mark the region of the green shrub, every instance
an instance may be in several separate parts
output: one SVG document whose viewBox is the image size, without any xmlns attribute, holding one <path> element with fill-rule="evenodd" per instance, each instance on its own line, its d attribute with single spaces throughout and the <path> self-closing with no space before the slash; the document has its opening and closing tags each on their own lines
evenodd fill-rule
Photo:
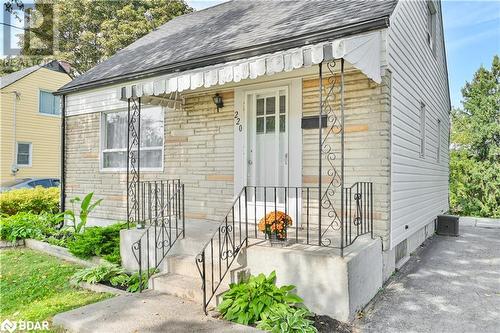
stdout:
<svg viewBox="0 0 500 333">
<path fill-rule="evenodd" d="M 313 321 L 307 318 L 313 316 L 306 308 L 298 308 L 283 304 L 275 304 L 269 308 L 268 312 L 262 315 L 262 320 L 257 323 L 257 328 L 263 330 L 275 333 L 280 333 L 284 332 L 289 333 L 315 333 L 319 331 L 313 326 Z"/>
<path fill-rule="evenodd" d="M 119 223 L 104 227 L 90 227 L 85 229 L 82 234 L 74 234 L 74 239 L 67 244 L 70 252 L 76 256 L 85 259 L 94 256 L 100 256 L 113 263 L 120 263 L 120 252 L 119 248 L 120 244 L 120 230 L 126 228 L 126 224 Z"/>
<path fill-rule="evenodd" d="M 276 275 L 274 271 L 267 277 L 263 274 L 250 277 L 248 281 L 236 284 L 231 284 L 229 290 L 223 294 L 223 300 L 218 309 L 225 319 L 231 321 L 246 325 L 251 324 L 263 319 L 265 315 L 273 305 L 277 304 L 294 305 L 304 302 L 301 298 L 291 292 L 296 286 L 289 285 L 278 287 L 276 285 Z"/>
<path fill-rule="evenodd" d="M 58 233 L 56 227 L 62 225 L 63 219 L 62 214 L 55 214 L 47 213 L 37 214 L 26 212 L 21 212 L 11 216 L 4 216 L 0 217 L 0 239 L 14 242 L 20 239 L 30 238 L 43 240 L 44 239 Z"/>
<path fill-rule="evenodd" d="M 13 190 L 8 192 L 0 193 L 0 213 L 8 215 L 14 215 L 20 212 L 31 212 L 37 214 L 44 212 L 53 213 L 57 213 L 59 210 L 60 192 L 59 188 L 47 188 L 37 187 L 33 189 L 23 189 Z"/>
</svg>

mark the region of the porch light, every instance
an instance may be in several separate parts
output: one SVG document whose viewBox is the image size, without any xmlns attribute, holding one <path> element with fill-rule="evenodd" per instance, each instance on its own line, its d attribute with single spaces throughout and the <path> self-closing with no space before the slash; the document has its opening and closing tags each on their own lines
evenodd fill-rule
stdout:
<svg viewBox="0 0 500 333">
<path fill-rule="evenodd" d="M 223 107 L 223 101 L 221 96 L 220 96 L 217 92 L 213 98 L 213 101 L 217 108 L 217 112 L 219 112 L 219 109 Z"/>
</svg>

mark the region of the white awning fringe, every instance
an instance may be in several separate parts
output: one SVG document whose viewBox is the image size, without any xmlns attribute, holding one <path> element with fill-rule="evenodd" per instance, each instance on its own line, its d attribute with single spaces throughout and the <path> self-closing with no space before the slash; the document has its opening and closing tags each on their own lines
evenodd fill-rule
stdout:
<svg viewBox="0 0 500 333">
<path fill-rule="evenodd" d="M 207 88 L 232 82 L 239 82 L 248 78 L 255 79 L 264 75 L 271 75 L 285 71 L 286 72 L 320 63 L 325 60 L 326 53 L 338 59 L 343 58 L 370 78 L 377 83 L 381 83 L 381 75 L 380 71 L 381 63 L 380 55 L 381 49 L 381 32 L 378 31 L 362 35 L 344 38 L 330 42 L 325 42 L 277 52 L 270 54 L 235 61 L 174 74 L 125 86 L 126 98 L 130 98 L 132 94 L 132 86 L 136 86 L 135 92 L 138 97 L 145 96 L 158 95 L 197 89 L 201 87 Z"/>
</svg>

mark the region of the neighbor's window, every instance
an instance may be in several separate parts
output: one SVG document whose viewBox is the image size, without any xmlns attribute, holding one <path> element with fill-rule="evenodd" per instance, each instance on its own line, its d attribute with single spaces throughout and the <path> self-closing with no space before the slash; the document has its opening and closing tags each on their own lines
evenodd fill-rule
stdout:
<svg viewBox="0 0 500 333">
<path fill-rule="evenodd" d="M 102 150 L 101 161 L 103 169 L 125 170 L 127 161 L 127 111 L 104 113 L 102 120 L 102 139 L 101 137 Z M 162 168 L 163 164 L 163 149 L 164 125 L 163 110 L 159 107 L 154 108 L 145 108 L 141 110 L 140 139 L 140 168 L 153 170 Z"/>
<path fill-rule="evenodd" d="M 32 147 L 31 143 L 19 142 L 17 142 L 16 153 L 17 157 L 16 161 L 18 166 L 31 166 L 32 156 Z"/>
<path fill-rule="evenodd" d="M 436 156 L 437 162 L 440 162 L 440 157 L 441 151 L 440 153 L 441 147 L 441 121 L 439 118 L 437 121 L 437 154 Z"/>
<path fill-rule="evenodd" d="M 420 120 L 419 118 L 420 126 L 420 157 L 424 157 L 425 153 L 425 134 L 426 128 L 425 124 L 426 122 L 426 107 L 424 103 L 421 103 L 420 108 Z"/>
<path fill-rule="evenodd" d="M 60 115 L 60 98 L 59 96 L 55 96 L 50 92 L 44 91 L 40 91 L 39 94 L 39 112 L 43 114 L 56 115 Z"/>
<path fill-rule="evenodd" d="M 434 55 L 435 53 L 436 35 L 436 8 L 434 3 L 432 0 L 427 2 L 427 41 L 433 53 Z"/>
</svg>

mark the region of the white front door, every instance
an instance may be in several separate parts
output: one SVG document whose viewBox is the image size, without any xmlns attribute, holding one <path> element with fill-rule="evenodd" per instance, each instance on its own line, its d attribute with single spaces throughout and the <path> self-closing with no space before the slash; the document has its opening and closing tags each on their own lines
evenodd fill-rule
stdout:
<svg viewBox="0 0 500 333">
<path fill-rule="evenodd" d="M 247 184 L 251 186 L 288 186 L 288 104 L 287 88 L 260 91 L 249 94 L 249 103 L 250 129 L 248 133 L 248 165 Z"/>
<path fill-rule="evenodd" d="M 247 191 L 249 206 L 248 217 L 258 223 L 265 214 L 276 210 L 285 212 L 290 215 L 295 215 L 297 207 L 296 193 L 288 188 L 289 184 L 289 100 L 288 87 L 281 87 L 252 92 L 247 94 L 248 116 L 249 129 L 247 133 L 247 183 L 249 187 Z"/>
</svg>

